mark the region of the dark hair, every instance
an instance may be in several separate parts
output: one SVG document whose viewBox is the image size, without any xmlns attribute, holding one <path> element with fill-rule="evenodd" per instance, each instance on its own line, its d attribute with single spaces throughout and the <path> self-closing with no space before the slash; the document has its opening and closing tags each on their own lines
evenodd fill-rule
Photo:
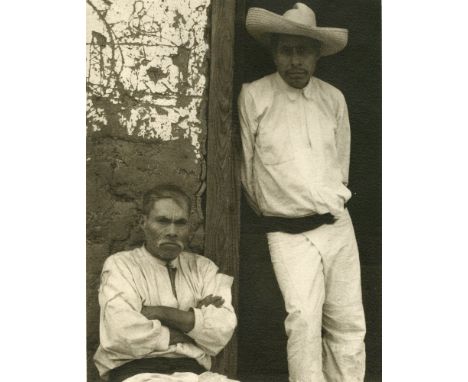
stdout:
<svg viewBox="0 0 468 382">
<path fill-rule="evenodd" d="M 270 37 L 270 49 L 272 54 L 274 54 L 278 46 L 279 41 L 279 37 L 283 34 L 276 33 L 272 33 Z M 318 40 L 312 38 L 308 38 L 313 44 L 313 48 L 316 50 L 317 54 L 320 54 L 321 50 L 321 42 Z"/>
<path fill-rule="evenodd" d="M 162 199 L 171 199 L 175 201 L 179 206 L 187 207 L 187 212 L 190 213 L 191 207 L 191 198 L 178 186 L 170 184 L 163 184 L 157 186 L 150 190 L 145 193 L 143 197 L 142 208 L 142 214 L 148 216 L 152 209 L 156 201 Z"/>
<path fill-rule="evenodd" d="M 274 53 L 276 50 L 278 46 L 280 34 L 274 33 L 273 32 L 270 36 L 270 48 L 272 53 Z"/>
</svg>

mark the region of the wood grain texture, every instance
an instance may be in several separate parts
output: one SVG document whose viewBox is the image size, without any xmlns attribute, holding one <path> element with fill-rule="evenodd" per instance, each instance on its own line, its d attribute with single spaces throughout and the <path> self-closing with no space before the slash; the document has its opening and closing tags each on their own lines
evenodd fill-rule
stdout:
<svg viewBox="0 0 468 382">
<path fill-rule="evenodd" d="M 233 79 L 236 0 L 213 0 L 211 14 L 211 39 L 210 78 L 208 112 L 207 169 L 205 255 L 216 263 L 219 267 L 221 272 L 234 276 L 233 295 L 233 305 L 237 312 L 238 304 L 238 273 L 239 265 L 240 189 L 239 172 L 236 158 L 235 137 L 233 130 Z M 214 362 L 213 370 L 233 378 L 237 375 L 237 339 L 235 334 L 232 340 Z"/>
</svg>

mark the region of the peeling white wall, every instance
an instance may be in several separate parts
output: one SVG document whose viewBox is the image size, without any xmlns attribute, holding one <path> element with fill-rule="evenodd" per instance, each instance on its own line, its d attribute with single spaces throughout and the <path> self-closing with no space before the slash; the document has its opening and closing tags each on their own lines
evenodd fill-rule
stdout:
<svg viewBox="0 0 468 382">
<path fill-rule="evenodd" d="M 203 97 L 206 87 L 208 45 L 205 38 L 210 0 L 139 0 L 135 1 L 121 0 L 87 0 L 87 122 L 88 134 L 98 133 L 105 129 L 124 131 L 130 136 L 144 139 L 155 139 L 165 141 L 189 139 L 194 151 L 196 160 L 201 158 L 200 147 L 204 121 L 200 120 Z"/>
</svg>

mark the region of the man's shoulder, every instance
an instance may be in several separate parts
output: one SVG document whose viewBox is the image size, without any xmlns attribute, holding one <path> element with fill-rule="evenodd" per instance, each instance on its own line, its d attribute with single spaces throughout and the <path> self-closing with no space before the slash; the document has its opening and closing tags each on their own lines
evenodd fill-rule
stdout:
<svg viewBox="0 0 468 382">
<path fill-rule="evenodd" d="M 247 91 L 253 95 L 257 93 L 262 94 L 269 91 L 269 90 L 273 89 L 275 73 L 273 73 L 265 76 L 257 80 L 253 81 L 249 83 L 244 83 L 243 86 L 243 91 Z"/>
<path fill-rule="evenodd" d="M 215 263 L 213 261 L 206 257 L 202 255 L 191 252 L 185 251 L 183 251 L 179 256 L 181 261 L 182 261 L 193 266 L 196 266 L 198 268 L 217 267 Z"/>
<path fill-rule="evenodd" d="M 129 250 L 121 251 L 113 254 L 108 257 L 105 262 L 104 267 L 109 266 L 121 264 L 122 265 L 130 266 L 137 263 L 139 258 L 141 257 L 141 248 L 140 247 Z"/>
<path fill-rule="evenodd" d="M 344 100 L 344 96 L 341 90 L 329 83 L 316 77 L 312 77 L 312 81 L 313 80 L 316 87 L 321 94 L 337 100 Z"/>
</svg>

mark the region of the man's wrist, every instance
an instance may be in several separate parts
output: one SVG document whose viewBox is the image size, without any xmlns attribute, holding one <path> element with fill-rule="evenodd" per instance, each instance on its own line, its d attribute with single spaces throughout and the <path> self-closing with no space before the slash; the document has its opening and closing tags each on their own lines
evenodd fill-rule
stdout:
<svg viewBox="0 0 468 382">
<path fill-rule="evenodd" d="M 164 310 L 162 309 L 158 306 L 145 306 L 144 309 L 144 313 L 143 313 L 148 319 L 152 320 L 156 320 L 163 321 L 164 319 Z"/>
<path fill-rule="evenodd" d="M 193 343 L 193 340 L 188 336 L 180 330 L 176 329 L 169 328 L 170 337 L 169 338 L 169 344 L 172 345 L 179 343 Z"/>
<path fill-rule="evenodd" d="M 176 308 L 169 307 L 163 306 L 144 306 L 141 312 L 147 319 L 152 320 L 159 320 L 163 325 L 180 330 L 183 332 L 191 331 L 194 325 L 195 315 L 193 311 L 183 311 Z"/>
</svg>

